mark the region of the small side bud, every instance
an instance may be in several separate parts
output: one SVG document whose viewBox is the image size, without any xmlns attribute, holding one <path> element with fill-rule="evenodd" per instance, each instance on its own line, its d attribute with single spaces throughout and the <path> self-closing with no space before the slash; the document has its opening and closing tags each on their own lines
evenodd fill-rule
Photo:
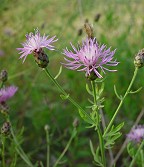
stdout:
<svg viewBox="0 0 144 167">
<path fill-rule="evenodd" d="M 97 22 L 98 22 L 101 16 L 101 14 L 99 13 L 95 15 L 94 21 Z"/>
<path fill-rule="evenodd" d="M 50 129 L 49 125 L 45 125 L 44 128 L 46 131 L 50 130 Z"/>
<path fill-rule="evenodd" d="M 10 123 L 9 122 L 5 122 L 2 127 L 1 130 L 1 134 L 8 135 L 9 135 L 10 131 Z"/>
<path fill-rule="evenodd" d="M 97 79 L 98 77 L 95 73 L 94 71 L 90 71 L 92 72 L 89 74 L 86 73 L 86 78 L 90 80 L 91 81 L 93 81 Z"/>
<path fill-rule="evenodd" d="M 0 81 L 5 82 L 6 82 L 8 78 L 8 74 L 6 70 L 2 70 L 0 74 Z"/>
<path fill-rule="evenodd" d="M 93 29 L 89 23 L 87 21 L 84 25 L 84 28 L 88 36 L 88 38 L 89 38 L 93 39 L 94 37 L 93 33 Z"/>
<path fill-rule="evenodd" d="M 78 36 L 81 36 L 83 32 L 82 28 L 81 27 L 78 31 Z"/>
<path fill-rule="evenodd" d="M 75 118 L 73 122 L 73 127 L 75 127 L 75 128 L 79 126 L 79 122 L 78 118 Z"/>
<path fill-rule="evenodd" d="M 142 51 L 141 49 L 135 57 L 134 62 L 135 67 L 140 68 L 144 66 L 144 49 L 142 49 Z"/>
<path fill-rule="evenodd" d="M 46 68 L 49 62 L 49 61 L 48 57 L 42 49 L 41 49 L 37 52 L 38 51 L 34 51 L 35 62 L 37 63 L 39 67 L 44 68 Z"/>
</svg>

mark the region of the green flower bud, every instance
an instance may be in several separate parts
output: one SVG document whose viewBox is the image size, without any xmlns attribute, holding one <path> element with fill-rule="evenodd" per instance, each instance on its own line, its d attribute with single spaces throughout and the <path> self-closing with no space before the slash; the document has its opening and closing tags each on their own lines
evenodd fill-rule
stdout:
<svg viewBox="0 0 144 167">
<path fill-rule="evenodd" d="M 135 67 L 136 67 L 140 68 L 144 66 L 144 49 L 142 49 L 142 51 L 141 49 L 135 57 L 134 62 Z"/>
<path fill-rule="evenodd" d="M 42 49 L 41 49 L 37 52 L 38 51 L 34 51 L 35 62 L 37 63 L 39 67 L 44 68 L 46 68 L 49 62 L 49 61 L 48 57 Z"/>
<path fill-rule="evenodd" d="M 2 70 L 0 74 L 0 81 L 5 82 L 6 82 L 8 78 L 8 74 L 6 70 Z"/>
</svg>

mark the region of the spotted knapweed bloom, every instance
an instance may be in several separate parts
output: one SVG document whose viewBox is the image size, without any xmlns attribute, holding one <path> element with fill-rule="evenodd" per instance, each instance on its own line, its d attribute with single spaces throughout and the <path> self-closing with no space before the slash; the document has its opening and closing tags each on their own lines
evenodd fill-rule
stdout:
<svg viewBox="0 0 144 167">
<path fill-rule="evenodd" d="M 54 36 L 48 39 L 48 35 L 47 37 L 45 34 L 42 36 L 41 37 L 39 30 L 37 29 L 36 28 L 35 33 L 32 33 L 32 32 L 28 34 L 26 34 L 26 42 L 22 43 L 23 48 L 18 48 L 16 49 L 20 51 L 19 54 L 21 54 L 20 59 L 24 58 L 23 59 L 23 63 L 25 61 L 26 57 L 30 54 L 34 53 L 35 54 L 40 54 L 42 53 L 43 55 L 43 51 L 42 48 L 46 48 L 50 50 L 54 50 L 54 46 L 52 44 L 58 40 L 59 39 L 55 39 L 56 36 Z"/>
<path fill-rule="evenodd" d="M 86 76 L 88 76 L 92 73 L 94 73 L 97 77 L 102 78 L 100 71 L 102 70 L 103 73 L 105 73 L 105 70 L 110 71 L 117 71 L 115 70 L 111 70 L 105 67 L 105 65 L 110 66 L 115 66 L 119 63 L 115 60 L 113 60 L 113 57 L 115 53 L 115 50 L 111 52 L 109 47 L 107 50 L 106 45 L 102 45 L 100 46 L 97 42 L 95 38 L 93 39 L 86 39 L 78 49 L 77 49 L 71 44 L 72 47 L 74 51 L 70 51 L 66 48 L 65 50 L 64 48 L 64 52 L 66 63 L 62 63 L 64 64 L 66 68 L 73 70 L 84 71 L 86 71 Z"/>
<path fill-rule="evenodd" d="M 9 99 L 14 96 L 14 95 L 18 89 L 17 87 L 13 86 L 8 86 L 10 87 L 5 87 L 1 89 L 0 90 L 0 103 L 4 103 Z"/>
<path fill-rule="evenodd" d="M 131 130 L 129 134 L 127 134 L 127 138 L 132 141 L 137 142 L 139 142 L 144 139 L 144 126 L 139 125 L 139 126 L 136 127 Z"/>
</svg>

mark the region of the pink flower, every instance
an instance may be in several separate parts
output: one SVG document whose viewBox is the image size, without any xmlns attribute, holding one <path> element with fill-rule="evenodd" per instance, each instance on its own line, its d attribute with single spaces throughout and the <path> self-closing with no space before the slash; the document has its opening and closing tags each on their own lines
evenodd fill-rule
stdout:
<svg viewBox="0 0 144 167">
<path fill-rule="evenodd" d="M 139 126 L 136 127 L 132 129 L 128 135 L 126 136 L 131 140 L 137 142 L 139 142 L 144 139 L 144 126 L 139 125 Z"/>
<path fill-rule="evenodd" d="M 24 58 L 23 61 L 24 62 L 27 56 L 32 53 L 41 51 L 42 48 L 46 48 L 50 50 L 54 50 L 54 45 L 53 47 L 52 43 L 57 41 L 59 39 L 55 39 L 55 40 L 53 39 L 57 36 L 53 36 L 53 37 L 48 39 L 48 38 L 49 37 L 44 34 L 45 35 L 41 36 L 39 30 L 37 29 L 36 28 L 35 33 L 34 35 L 32 32 L 26 35 L 26 42 L 22 43 L 23 48 L 18 48 L 16 49 L 20 51 L 19 54 L 21 54 L 20 59 L 23 58 Z"/>
<path fill-rule="evenodd" d="M 0 103 L 1 103 L 5 102 L 13 96 L 14 96 L 14 95 L 18 89 L 18 88 L 14 86 L 10 86 L 5 88 L 0 89 Z"/>
<path fill-rule="evenodd" d="M 110 51 L 110 48 L 106 49 L 106 45 L 99 46 L 95 38 L 93 39 L 85 39 L 87 40 L 82 43 L 82 46 L 77 49 L 71 44 L 72 47 L 74 51 L 73 52 L 68 50 L 67 48 L 65 49 L 64 50 L 64 55 L 67 57 L 63 58 L 66 60 L 66 63 L 62 63 L 64 64 L 66 68 L 73 70 L 84 71 L 86 71 L 86 75 L 90 75 L 91 72 L 94 72 L 97 77 L 102 78 L 101 74 L 100 76 L 100 71 L 101 69 L 104 74 L 105 72 L 105 70 L 110 71 L 117 71 L 115 70 L 110 70 L 105 67 L 104 66 L 104 65 L 111 66 L 115 66 L 119 63 L 114 60 L 113 62 L 113 57 L 115 53 L 115 49 L 114 51 Z"/>
</svg>

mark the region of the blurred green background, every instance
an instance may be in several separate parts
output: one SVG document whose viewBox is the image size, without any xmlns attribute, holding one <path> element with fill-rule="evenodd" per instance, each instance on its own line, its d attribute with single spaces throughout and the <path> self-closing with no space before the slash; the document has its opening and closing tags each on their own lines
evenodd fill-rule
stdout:
<svg viewBox="0 0 144 167">
<path fill-rule="evenodd" d="M 25 41 L 25 34 L 32 31 L 38 27 L 41 33 L 52 36 L 56 35 L 59 40 L 55 44 L 57 51 L 46 51 L 49 56 L 50 61 L 48 69 L 55 77 L 61 65 L 60 62 L 64 61 L 62 52 L 65 47 L 69 47 L 71 42 L 75 45 L 82 40 L 86 38 L 86 33 L 82 31 L 85 20 L 88 20 L 93 26 L 95 35 L 100 44 L 105 44 L 113 49 L 117 48 L 115 56 L 120 63 L 116 68 L 118 72 L 112 73 L 107 73 L 105 81 L 105 89 L 104 93 L 105 101 L 104 113 L 108 122 L 111 118 L 119 102 L 114 92 L 113 86 L 116 85 L 119 94 L 123 95 L 132 77 L 134 69 L 133 60 L 136 53 L 144 47 L 144 4 L 143 0 L 134 1 L 126 0 L 42 0 L 0 0 L 0 70 L 5 69 L 9 72 L 9 79 L 7 85 L 14 84 L 20 88 L 14 98 L 9 101 L 11 108 L 10 117 L 18 132 L 24 125 L 23 141 L 22 145 L 25 151 L 31 155 L 33 163 L 41 159 L 45 164 L 46 158 L 46 143 L 44 127 L 47 123 L 50 127 L 51 151 L 51 163 L 53 163 L 65 146 L 70 136 L 72 129 L 72 122 L 77 117 L 80 122 L 77 138 L 73 142 L 67 153 L 64 157 L 65 163 L 60 166 L 81 167 L 92 167 L 92 156 L 89 147 L 89 138 L 93 140 L 94 145 L 98 145 L 97 134 L 90 129 L 85 129 L 86 125 L 80 117 L 75 107 L 68 102 L 61 99 L 58 91 L 51 81 L 46 76 L 44 72 L 35 63 L 32 55 L 28 56 L 24 64 L 19 59 L 19 55 L 16 48 L 21 47 L 21 43 Z M 70 71 L 70 70 L 63 68 L 63 71 L 58 80 L 63 87 L 83 108 L 90 103 L 88 101 L 89 96 L 85 89 L 85 83 L 88 82 L 83 72 Z M 120 144 L 113 148 L 114 156 L 120 148 L 122 142 L 142 109 L 144 97 L 143 90 L 137 94 L 132 94 L 127 97 L 119 113 L 115 122 L 117 124 L 126 120 L 123 130 L 123 138 L 117 142 Z M 143 75 L 144 69 L 140 69 L 132 90 L 135 90 L 144 85 Z M 18 158 L 18 167 L 26 167 L 25 163 Z M 124 158 L 121 158 L 119 164 L 124 162 Z M 3 121 L 1 117 L 0 121 L 1 125 Z M 100 16 L 99 20 L 96 18 Z M 124 155 L 127 156 L 126 152 Z"/>
</svg>

